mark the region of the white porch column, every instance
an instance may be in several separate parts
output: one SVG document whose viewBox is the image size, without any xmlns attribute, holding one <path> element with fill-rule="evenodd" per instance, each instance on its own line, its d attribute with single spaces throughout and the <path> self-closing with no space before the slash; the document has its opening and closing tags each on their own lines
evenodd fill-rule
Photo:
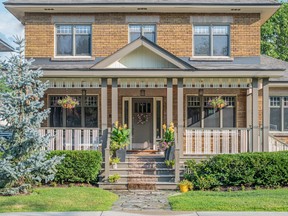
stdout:
<svg viewBox="0 0 288 216">
<path fill-rule="evenodd" d="M 252 151 L 254 152 L 258 152 L 260 151 L 259 144 L 259 127 L 258 102 L 258 88 L 259 82 L 258 78 L 253 78 L 252 81 Z"/>
<path fill-rule="evenodd" d="M 247 128 L 251 128 L 252 126 L 252 89 L 248 89 L 247 91 L 246 102 L 246 126 Z"/>
<path fill-rule="evenodd" d="M 172 78 L 167 78 L 167 127 L 173 120 L 173 82 Z"/>
<path fill-rule="evenodd" d="M 102 78 L 101 88 L 101 130 L 103 131 L 108 128 L 107 127 L 108 120 L 107 119 L 107 110 L 108 106 L 107 99 L 108 98 L 107 93 L 107 78 Z"/>
<path fill-rule="evenodd" d="M 180 149 L 180 154 L 182 157 L 183 151 L 183 144 L 184 126 L 184 103 L 183 96 L 184 98 L 183 89 L 183 78 L 178 78 L 178 82 L 177 97 L 177 111 L 178 129 L 178 145 Z"/>
<path fill-rule="evenodd" d="M 262 89 L 263 89 L 262 108 L 262 126 L 263 130 L 262 137 L 262 142 L 263 144 L 262 149 L 264 152 L 268 152 L 269 150 L 269 138 L 270 122 L 270 118 L 269 99 L 269 80 L 268 78 L 264 78 L 263 81 L 263 85 Z"/>
<path fill-rule="evenodd" d="M 118 80 L 117 78 L 113 78 L 112 81 L 112 124 L 116 122 L 117 120 L 118 122 Z"/>
</svg>

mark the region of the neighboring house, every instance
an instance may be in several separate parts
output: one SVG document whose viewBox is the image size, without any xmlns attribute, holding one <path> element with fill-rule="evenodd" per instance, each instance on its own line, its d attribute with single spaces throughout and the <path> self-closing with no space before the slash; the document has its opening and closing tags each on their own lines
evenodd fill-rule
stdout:
<svg viewBox="0 0 288 216">
<path fill-rule="evenodd" d="M 0 37 L 0 52 L 13 52 L 14 50 L 14 48 L 2 39 Z"/>
<path fill-rule="evenodd" d="M 274 117 L 280 113 L 271 108 L 271 124 L 269 103 L 278 107 L 280 99 L 285 108 L 287 90 L 279 91 L 274 87 L 269 88 L 269 80 L 279 80 L 284 75 L 285 65 L 279 64 L 278 60 L 260 56 L 260 27 L 276 12 L 280 5 L 277 1 L 271 0 L 202 0 L 163 0 L 156 1 L 148 0 L 134 1 L 130 0 L 116 1 L 97 0 L 69 1 L 9 0 L 4 3 L 7 9 L 25 25 L 26 56 L 35 58 L 34 67 L 41 67 L 44 71 L 44 80 L 50 80 L 50 86 L 45 95 L 46 107 L 51 109 L 50 117 L 41 133 L 56 132 L 56 139 L 51 142 L 51 149 L 87 149 L 101 133 L 105 143 L 105 131 L 116 121 L 126 124 L 132 130 L 131 143 L 128 148 L 134 152 L 152 152 L 158 149 L 157 143 L 163 136 L 162 124 L 173 122 L 177 128 L 176 169 L 179 169 L 179 160 L 222 153 L 274 151 L 286 146 L 269 133 L 269 128 L 285 130 L 285 118 L 279 127 L 277 118 L 284 118 L 286 111 L 283 107 L 281 111 L 282 116 Z M 75 96 L 81 104 L 72 110 L 60 108 L 57 101 L 66 95 Z M 227 103 L 225 109 L 216 109 L 209 107 L 209 100 L 221 96 Z M 270 91 L 273 96 L 269 102 Z"/>
</svg>

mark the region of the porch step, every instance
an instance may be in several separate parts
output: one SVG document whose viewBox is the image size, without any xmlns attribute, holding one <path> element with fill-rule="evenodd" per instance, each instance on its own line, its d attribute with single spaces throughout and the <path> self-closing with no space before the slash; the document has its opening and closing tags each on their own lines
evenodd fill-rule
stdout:
<svg viewBox="0 0 288 216">
<path fill-rule="evenodd" d="M 145 155 L 158 155 L 158 151 L 156 150 L 127 150 L 127 154 L 129 155 L 130 154 Z"/>
<path fill-rule="evenodd" d="M 98 187 L 107 190 L 177 190 L 178 187 L 176 183 L 165 183 L 161 182 L 155 183 L 118 183 L 120 182 L 114 183 L 105 183 L 99 182 Z"/>
</svg>

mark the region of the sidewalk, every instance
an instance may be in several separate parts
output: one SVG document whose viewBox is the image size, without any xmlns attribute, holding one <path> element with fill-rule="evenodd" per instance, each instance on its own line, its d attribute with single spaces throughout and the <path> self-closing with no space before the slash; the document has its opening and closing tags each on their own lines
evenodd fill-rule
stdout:
<svg viewBox="0 0 288 216">
<path fill-rule="evenodd" d="M 105 212 L 50 212 L 28 213 L 30 212 L 24 213 L 0 213 L 0 216 L 162 216 L 160 215 L 166 216 L 164 215 L 171 216 L 288 216 L 288 212 L 182 212 L 162 211 L 154 212 L 150 211 L 140 212 L 131 213 L 133 212 L 113 211 L 109 211 Z"/>
</svg>

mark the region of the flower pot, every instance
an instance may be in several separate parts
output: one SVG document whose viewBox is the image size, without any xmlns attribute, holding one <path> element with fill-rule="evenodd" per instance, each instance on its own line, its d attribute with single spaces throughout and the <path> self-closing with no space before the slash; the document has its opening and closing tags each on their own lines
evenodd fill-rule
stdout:
<svg viewBox="0 0 288 216">
<path fill-rule="evenodd" d="M 166 149 L 165 152 L 165 160 L 169 160 L 170 152 L 171 152 L 171 148 L 170 147 Z"/>
<path fill-rule="evenodd" d="M 120 162 L 125 162 L 126 158 L 126 149 L 120 149 L 116 151 L 116 157 L 120 158 Z"/>
<path fill-rule="evenodd" d="M 116 162 L 115 164 L 112 164 L 112 168 L 115 169 L 119 168 L 118 167 Z"/>
<path fill-rule="evenodd" d="M 188 185 L 179 185 L 180 191 L 180 192 L 185 193 L 189 191 Z"/>
</svg>

